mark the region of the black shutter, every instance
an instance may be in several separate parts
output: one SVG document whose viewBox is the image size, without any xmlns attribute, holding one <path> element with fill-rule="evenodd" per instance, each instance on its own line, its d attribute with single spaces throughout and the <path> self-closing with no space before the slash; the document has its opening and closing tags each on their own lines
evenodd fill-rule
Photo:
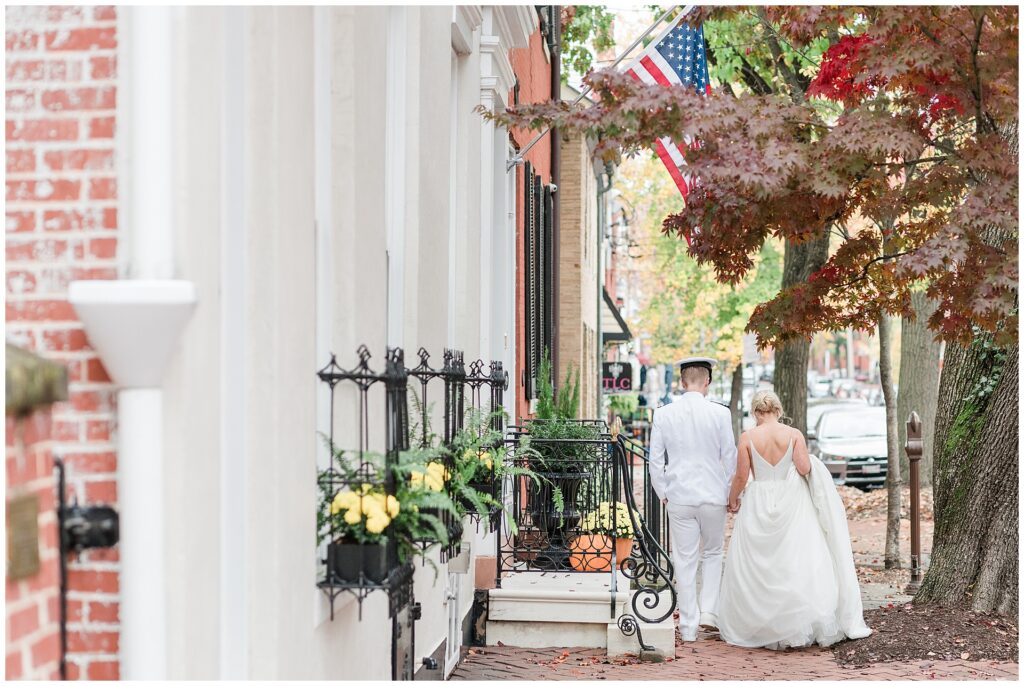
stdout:
<svg viewBox="0 0 1024 686">
<path fill-rule="evenodd" d="M 545 268 L 548 237 L 547 233 L 546 208 L 544 201 L 544 185 L 540 175 L 535 175 L 533 184 L 535 215 L 536 239 L 535 266 L 536 283 L 535 290 L 537 300 L 534 315 L 536 319 L 535 336 L 533 342 L 535 358 L 539 367 L 543 354 L 546 331 L 548 301 L 546 297 L 547 287 L 547 273 Z"/>
<path fill-rule="evenodd" d="M 553 196 L 551 184 L 543 187 L 543 200 L 544 214 L 543 218 L 545 242 L 542 266 L 544 277 L 543 299 L 544 303 L 543 310 L 544 317 L 543 336 L 540 342 L 541 350 L 548 349 L 549 355 L 553 355 L 554 329 L 554 267 L 553 260 L 554 254 L 553 207 Z"/>
<path fill-rule="evenodd" d="M 541 176 L 535 174 L 532 166 L 527 162 L 524 171 L 525 300 L 526 396 L 530 400 L 537 397 L 537 375 L 541 359 L 545 349 L 550 350 L 553 340 L 554 323 L 553 319 L 554 275 L 553 254 L 553 199 L 552 186 L 544 184 Z"/>
<path fill-rule="evenodd" d="M 528 161 L 524 167 L 523 177 L 524 197 L 524 250 L 525 272 L 524 286 L 525 308 L 525 335 L 524 346 L 526 398 L 531 400 L 535 395 L 535 383 L 538 361 L 535 357 L 534 343 L 537 322 L 535 317 L 537 297 L 536 290 L 535 257 L 536 253 L 535 228 L 534 176 L 532 166 Z"/>
</svg>

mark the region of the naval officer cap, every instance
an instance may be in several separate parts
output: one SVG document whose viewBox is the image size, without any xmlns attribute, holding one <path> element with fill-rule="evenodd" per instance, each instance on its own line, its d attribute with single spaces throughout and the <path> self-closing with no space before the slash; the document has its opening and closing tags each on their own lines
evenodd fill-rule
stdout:
<svg viewBox="0 0 1024 686">
<path fill-rule="evenodd" d="M 710 378 L 713 369 L 716 363 L 714 359 L 706 357 L 690 357 L 680 360 L 677 364 L 681 374 L 687 367 L 701 367 L 707 369 Z"/>
</svg>

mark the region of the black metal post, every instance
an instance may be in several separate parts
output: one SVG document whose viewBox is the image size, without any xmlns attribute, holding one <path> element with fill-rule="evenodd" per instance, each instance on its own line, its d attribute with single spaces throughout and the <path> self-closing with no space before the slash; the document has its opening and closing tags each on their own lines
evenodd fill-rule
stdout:
<svg viewBox="0 0 1024 686">
<path fill-rule="evenodd" d="M 67 680 L 66 656 L 67 652 L 67 558 L 66 537 L 64 531 L 64 520 L 66 508 L 66 496 L 65 471 L 62 459 L 54 457 L 54 466 L 57 472 L 57 518 L 60 580 L 59 578 L 59 597 L 60 644 L 61 648 L 59 669 L 62 680 Z"/>
</svg>

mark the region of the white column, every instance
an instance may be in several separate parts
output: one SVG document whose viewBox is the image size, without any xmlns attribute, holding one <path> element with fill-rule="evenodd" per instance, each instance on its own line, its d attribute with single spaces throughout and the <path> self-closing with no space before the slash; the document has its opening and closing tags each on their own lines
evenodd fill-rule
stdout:
<svg viewBox="0 0 1024 686">
<path fill-rule="evenodd" d="M 163 482 L 162 390 L 156 389 L 123 389 L 119 394 L 119 496 L 123 527 L 121 551 L 121 646 L 124 679 L 166 679 L 166 603 Z M 133 198 L 129 227 L 131 233 L 132 261 L 129 271 L 134 278 L 171 279 L 173 260 L 172 149 L 173 75 L 172 8 L 155 6 L 130 9 L 132 79 L 128 94 L 131 99 L 130 146 Z"/>
<path fill-rule="evenodd" d="M 167 678 L 164 537 L 165 502 L 163 497 L 162 448 L 162 391 L 158 389 L 123 389 L 118 396 L 120 544 L 121 579 L 120 640 L 122 677 L 127 680 L 162 680 Z"/>
<path fill-rule="evenodd" d="M 388 7 L 388 29 L 386 39 L 386 75 L 387 79 L 386 108 L 387 129 L 384 144 L 385 166 L 385 197 L 384 218 L 387 234 L 387 346 L 404 346 L 405 248 L 404 242 L 406 211 L 406 133 L 407 119 L 406 74 L 407 7 Z"/>
<path fill-rule="evenodd" d="M 173 202 L 172 193 L 173 119 L 173 84 L 172 7 L 130 7 L 129 25 L 131 45 L 129 52 L 131 79 L 128 95 L 131 109 L 130 130 L 130 166 L 132 181 L 132 210 L 129 220 L 132 261 L 129 274 L 134 278 L 173 278 Z"/>
<path fill-rule="evenodd" d="M 247 182 L 245 144 L 248 121 L 246 106 L 249 9 L 241 6 L 224 8 L 223 97 L 222 103 L 221 173 L 222 225 L 221 238 L 222 270 L 220 276 L 222 318 L 220 334 L 221 385 L 223 396 L 220 443 L 220 527 L 221 549 L 220 572 L 220 679 L 245 680 L 249 675 L 248 654 L 249 637 L 246 562 L 247 453 L 248 445 L 247 417 L 249 397 L 246 374 L 248 355 L 246 343 L 247 309 L 246 275 L 248 270 L 246 245 L 248 240 L 245 204 L 245 190 Z"/>
</svg>

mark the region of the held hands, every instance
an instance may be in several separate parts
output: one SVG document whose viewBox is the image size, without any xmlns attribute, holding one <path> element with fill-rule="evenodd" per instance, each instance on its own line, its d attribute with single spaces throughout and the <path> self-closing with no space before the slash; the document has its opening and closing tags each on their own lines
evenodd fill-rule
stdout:
<svg viewBox="0 0 1024 686">
<path fill-rule="evenodd" d="M 734 514 L 738 512 L 740 508 L 740 502 L 738 498 L 730 498 L 727 507 L 727 511 Z"/>
</svg>

